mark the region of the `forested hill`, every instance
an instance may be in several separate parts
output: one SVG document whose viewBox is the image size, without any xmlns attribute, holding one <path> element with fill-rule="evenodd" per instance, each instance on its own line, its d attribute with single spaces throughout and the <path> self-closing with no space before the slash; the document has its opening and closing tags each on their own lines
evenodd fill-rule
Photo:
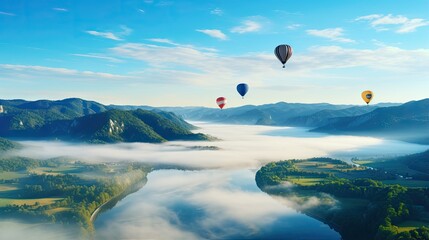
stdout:
<svg viewBox="0 0 429 240">
<path fill-rule="evenodd" d="M 0 138 L 0 152 L 3 151 L 5 151 L 13 149 L 19 147 L 19 144 L 16 143 L 6 139 L 2 138 Z"/>
<path fill-rule="evenodd" d="M 111 109 L 99 103 L 75 98 L 57 101 L 41 100 L 37 101 L 13 100 L 0 100 L 3 110 L 0 114 L 0 137 L 9 137 L 29 139 L 61 139 L 71 141 L 81 141 L 95 143 L 136 142 L 162 142 L 170 140 L 207 140 L 208 136 L 201 134 L 194 134 L 190 130 L 196 128 L 173 113 L 165 112 L 158 110 L 151 111 L 139 109 L 131 111 Z"/>
<path fill-rule="evenodd" d="M 390 136 L 401 139 L 424 143 L 429 143 L 429 99 L 425 99 L 418 101 L 412 101 L 399 106 L 378 108 L 371 112 L 357 116 L 330 119 L 326 125 L 318 127 L 313 131 L 318 131 L 332 133 L 343 133 L 362 134 L 375 135 Z"/>
</svg>

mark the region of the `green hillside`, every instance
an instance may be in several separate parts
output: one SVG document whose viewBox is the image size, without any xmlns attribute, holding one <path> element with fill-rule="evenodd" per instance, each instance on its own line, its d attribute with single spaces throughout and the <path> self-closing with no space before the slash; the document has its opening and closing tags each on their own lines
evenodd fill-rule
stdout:
<svg viewBox="0 0 429 240">
<path fill-rule="evenodd" d="M 0 138 L 0 151 L 5 151 L 19 147 L 19 144 L 16 143 L 6 139 L 2 138 Z"/>
<path fill-rule="evenodd" d="M 160 143 L 169 140 L 208 140 L 208 137 L 202 134 L 194 134 L 190 130 L 196 128 L 173 113 L 156 110 L 151 111 L 139 109 L 132 111 L 113 109 L 109 110 L 103 105 L 95 102 L 74 98 L 56 101 L 44 100 L 33 101 L 15 100 L 0 100 L 3 105 L 5 112 L 0 114 L 0 136 L 7 137 L 16 137 L 34 139 L 61 139 L 71 141 L 81 141 L 93 143 L 138 142 Z"/>
</svg>

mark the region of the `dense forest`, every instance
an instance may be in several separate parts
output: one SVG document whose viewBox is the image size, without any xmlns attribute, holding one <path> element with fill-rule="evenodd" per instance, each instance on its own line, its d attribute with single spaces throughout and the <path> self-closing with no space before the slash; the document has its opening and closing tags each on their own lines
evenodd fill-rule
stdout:
<svg viewBox="0 0 429 240">
<path fill-rule="evenodd" d="M 303 210 L 303 212 L 320 219 L 326 222 L 340 232 L 344 239 L 387 239 L 391 240 L 402 239 L 429 239 L 429 213 L 429 188 L 409 188 L 398 185 L 387 185 L 379 181 L 368 178 L 356 178 L 354 172 L 359 172 L 364 170 L 337 160 L 321 158 L 307 160 L 307 162 L 315 163 L 310 171 L 306 160 L 295 160 L 270 163 L 260 169 L 256 175 L 256 181 L 258 186 L 269 194 L 287 196 L 293 192 L 294 194 L 325 193 L 332 195 L 340 201 L 340 206 L 336 208 L 321 205 L 313 208 Z M 271 186 L 279 186 L 286 181 L 294 183 L 294 189 Z M 410 222 L 419 224 L 410 230 L 399 226 Z M 338 176 L 344 173 L 351 173 L 355 177 Z M 375 171 L 376 177 L 381 175 Z M 308 183 L 316 179 L 316 182 Z"/>
<path fill-rule="evenodd" d="M 136 184 L 143 181 L 151 168 L 143 164 L 135 163 L 90 164 L 76 161 L 54 159 L 41 161 L 22 157 L 0 158 L 0 175 L 6 176 L 0 179 L 0 187 L 14 187 L 8 191 L 0 191 L 0 200 L 10 201 L 0 206 L 0 216 L 5 217 L 22 217 L 22 219 L 39 219 L 66 224 L 79 225 L 83 234 L 90 234 L 94 231 L 91 216 L 98 207 L 123 193 Z M 14 173 L 17 177 L 6 177 Z"/>
</svg>

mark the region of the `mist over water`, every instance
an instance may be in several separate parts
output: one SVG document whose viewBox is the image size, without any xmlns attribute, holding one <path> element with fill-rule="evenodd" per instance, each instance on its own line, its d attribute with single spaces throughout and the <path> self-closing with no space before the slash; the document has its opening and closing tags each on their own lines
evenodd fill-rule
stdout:
<svg viewBox="0 0 429 240">
<path fill-rule="evenodd" d="M 339 239 L 339 235 L 324 224 L 305 215 L 298 213 L 293 209 L 282 204 L 259 190 L 254 183 L 254 172 L 249 170 L 211 170 L 197 171 L 161 170 L 149 174 L 147 185 L 135 194 L 129 196 L 122 201 L 112 210 L 103 214 L 96 222 L 97 239 L 124 239 L 141 237 L 151 239 L 262 239 L 278 239 L 287 235 L 289 239 Z"/>
<path fill-rule="evenodd" d="M 185 167 L 208 169 L 218 168 L 227 169 L 255 169 L 268 162 L 295 158 L 299 159 L 313 157 L 332 156 L 340 156 L 344 158 L 359 156 L 390 156 L 414 153 L 426 150 L 428 146 L 388 140 L 384 140 L 370 137 L 344 136 L 335 136 L 308 132 L 302 128 L 277 127 L 246 125 L 224 125 L 204 123 L 193 123 L 202 128 L 195 131 L 212 135 L 220 139 L 219 141 L 204 142 L 184 141 L 174 141 L 160 144 L 138 143 L 126 143 L 97 145 L 68 143 L 59 141 L 22 141 L 24 148 L 12 154 L 41 159 L 53 158 L 62 156 L 91 162 L 124 161 L 137 161 L 150 163 L 169 164 Z M 206 150 L 190 149 L 195 146 L 215 146 L 221 150 Z"/>
<path fill-rule="evenodd" d="M 404 155 L 428 150 L 428 146 L 368 137 L 338 136 L 306 132 L 306 129 L 298 128 L 238 125 L 223 125 L 204 123 L 193 123 L 200 127 L 196 132 L 207 133 L 222 140 L 207 142 L 177 141 L 159 144 L 129 143 L 102 145 L 75 144 L 62 142 L 32 141 L 22 141 L 24 148 L 11 154 L 41 159 L 53 158 L 62 156 L 90 162 L 125 161 L 136 161 L 157 164 L 166 164 L 199 170 L 192 171 L 170 170 L 158 170 L 149 174 L 147 184 L 139 191 L 126 197 L 111 210 L 101 214 L 95 223 L 98 239 L 171 239 L 278 238 L 285 235 L 292 239 L 339 239 L 339 235 L 324 224 L 296 211 L 296 207 L 286 201 L 282 204 L 259 190 L 254 182 L 255 172 L 264 164 L 271 161 L 329 156 L 339 157 L 342 159 Z M 7 232 L 22 231 L 28 229 L 16 223 Z M 197 150 L 194 146 L 215 146 L 221 150 Z M 310 206 L 318 203 L 316 198 L 304 204 Z M 57 232 L 56 227 L 52 234 L 45 227 L 46 237 Z"/>
</svg>

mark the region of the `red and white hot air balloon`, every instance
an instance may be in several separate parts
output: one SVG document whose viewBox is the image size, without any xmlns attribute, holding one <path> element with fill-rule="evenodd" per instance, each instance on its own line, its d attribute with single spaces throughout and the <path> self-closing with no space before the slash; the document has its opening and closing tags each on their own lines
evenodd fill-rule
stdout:
<svg viewBox="0 0 429 240">
<path fill-rule="evenodd" d="M 216 100 L 216 102 L 219 107 L 219 108 L 223 109 L 223 108 L 227 102 L 225 97 L 218 97 Z"/>
</svg>

